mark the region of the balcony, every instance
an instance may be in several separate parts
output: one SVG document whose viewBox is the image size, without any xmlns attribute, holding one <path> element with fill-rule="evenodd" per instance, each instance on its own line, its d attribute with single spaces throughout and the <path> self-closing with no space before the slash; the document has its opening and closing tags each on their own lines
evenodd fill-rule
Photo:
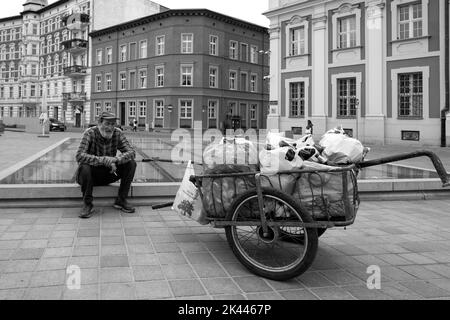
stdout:
<svg viewBox="0 0 450 320">
<path fill-rule="evenodd" d="M 79 39 L 73 39 L 65 41 L 61 43 L 64 48 L 64 50 L 70 52 L 68 53 L 75 54 L 87 51 L 88 43 L 88 41 L 87 40 Z"/>
<path fill-rule="evenodd" d="M 86 72 L 87 68 L 84 66 L 73 65 L 75 66 L 65 67 L 63 70 L 65 76 L 74 77 L 82 77 L 86 76 Z"/>
<path fill-rule="evenodd" d="M 86 92 L 73 92 L 71 93 L 63 93 L 63 98 L 67 101 L 71 103 L 84 103 L 86 100 L 87 99 Z"/>
<path fill-rule="evenodd" d="M 64 16 L 61 21 L 66 28 L 73 31 L 80 31 L 87 27 L 89 25 L 90 21 L 90 17 L 88 14 L 82 13 L 75 13 L 73 14 L 69 14 Z"/>
</svg>

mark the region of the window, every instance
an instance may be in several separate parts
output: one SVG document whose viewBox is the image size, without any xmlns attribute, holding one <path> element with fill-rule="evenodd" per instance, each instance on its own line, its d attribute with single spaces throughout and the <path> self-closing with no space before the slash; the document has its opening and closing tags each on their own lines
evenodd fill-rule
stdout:
<svg viewBox="0 0 450 320">
<path fill-rule="evenodd" d="M 250 83 L 250 91 L 253 92 L 257 92 L 257 76 L 256 74 L 252 74 L 251 76 Z"/>
<path fill-rule="evenodd" d="M 248 77 L 247 73 L 241 72 L 240 77 L 241 75 L 240 82 L 240 86 L 241 86 L 240 90 L 243 91 L 248 91 L 248 89 L 247 85 L 248 85 L 247 81 L 247 77 Z"/>
<path fill-rule="evenodd" d="M 132 90 L 136 89 L 136 71 L 130 71 L 129 78 L 129 89 Z"/>
<path fill-rule="evenodd" d="M 33 55 L 37 55 L 37 46 L 36 44 L 32 44 L 31 49 L 32 47 L 31 54 Z"/>
<path fill-rule="evenodd" d="M 422 3 L 416 3 L 411 5 L 399 6 L 398 9 L 398 39 L 405 39 L 419 37 L 423 36 L 423 20 Z"/>
<path fill-rule="evenodd" d="M 257 120 L 257 106 L 256 104 L 252 104 L 250 107 L 250 120 Z"/>
<path fill-rule="evenodd" d="M 229 74 L 229 89 L 233 90 L 237 90 L 236 71 L 230 71 Z"/>
<path fill-rule="evenodd" d="M 139 73 L 139 88 L 146 88 L 147 86 L 147 70 L 140 70 Z"/>
<path fill-rule="evenodd" d="M 142 40 L 144 41 L 140 41 L 140 52 L 139 57 L 142 59 L 147 58 L 147 40 Z"/>
<path fill-rule="evenodd" d="M 293 56 L 305 54 L 306 50 L 305 43 L 305 27 L 303 26 L 301 27 L 295 28 L 290 30 L 290 40 L 289 38 L 290 46 L 290 50 L 289 52 L 290 56 Z"/>
<path fill-rule="evenodd" d="M 36 95 L 36 85 L 32 84 L 31 83 L 30 90 L 30 97 L 35 97 Z"/>
<path fill-rule="evenodd" d="M 111 64 L 112 62 L 112 48 L 110 47 L 108 48 L 106 48 L 106 62 L 107 64 Z"/>
<path fill-rule="evenodd" d="M 127 77 L 125 72 L 121 72 L 120 75 L 120 90 L 126 90 L 127 86 Z"/>
<path fill-rule="evenodd" d="M 289 95 L 290 117 L 304 117 L 305 115 L 305 83 L 303 82 L 299 82 L 295 83 L 290 83 Z"/>
<path fill-rule="evenodd" d="M 9 98 L 11 98 L 11 100 L 14 96 L 14 87 L 11 86 L 9 89 Z"/>
<path fill-rule="evenodd" d="M 102 111 L 102 106 L 101 102 L 96 102 L 95 105 L 95 116 L 98 117 L 99 117 Z"/>
<path fill-rule="evenodd" d="M 144 118 L 146 117 L 147 109 L 147 102 L 145 101 L 139 101 L 139 117 L 144 117 Z"/>
<path fill-rule="evenodd" d="M 98 49 L 96 52 L 96 65 L 102 65 L 103 50 L 102 49 Z"/>
<path fill-rule="evenodd" d="M 193 34 L 181 34 L 181 53 L 193 53 Z"/>
<path fill-rule="evenodd" d="M 96 75 L 96 90 L 97 92 L 101 92 L 102 90 L 102 76 L 100 75 Z"/>
<path fill-rule="evenodd" d="M 156 55 L 164 55 L 165 53 L 165 36 L 158 36 L 156 39 L 156 44 L 157 42 L 156 49 Z"/>
<path fill-rule="evenodd" d="M 218 54 L 218 36 L 212 35 L 210 35 L 209 38 L 209 54 L 217 56 Z"/>
<path fill-rule="evenodd" d="M 180 103 L 180 119 L 192 119 L 192 109 L 193 101 L 191 100 L 181 100 Z"/>
<path fill-rule="evenodd" d="M 229 55 L 230 59 L 232 59 L 236 60 L 238 57 L 238 52 L 237 48 L 238 44 L 236 41 L 230 41 L 230 46 Z"/>
<path fill-rule="evenodd" d="M 419 73 L 399 74 L 398 77 L 398 83 L 399 89 L 398 93 L 399 105 L 399 110 L 398 117 L 423 117 L 423 75 L 420 71 Z"/>
<path fill-rule="evenodd" d="M 112 111 L 112 103 L 110 102 L 105 102 L 105 111 L 110 112 Z"/>
<path fill-rule="evenodd" d="M 111 91 L 112 89 L 112 75 L 110 74 L 106 74 L 106 91 Z"/>
<path fill-rule="evenodd" d="M 129 116 L 132 117 L 136 117 L 136 102 L 134 101 L 130 101 L 129 104 Z"/>
<path fill-rule="evenodd" d="M 208 103 L 208 118 L 211 119 L 216 119 L 217 117 L 217 108 L 218 102 L 215 100 L 209 100 Z"/>
<path fill-rule="evenodd" d="M 130 43 L 130 51 L 129 60 L 135 60 L 136 58 L 136 54 L 137 54 L 136 50 L 137 44 L 135 43 Z"/>
<path fill-rule="evenodd" d="M 351 16 L 338 19 L 338 44 L 339 48 L 350 48 L 356 46 L 356 16 Z"/>
<path fill-rule="evenodd" d="M 244 43 L 241 43 L 240 50 L 241 57 L 239 58 L 243 61 L 248 61 L 248 45 Z"/>
<path fill-rule="evenodd" d="M 258 62 L 258 48 L 255 46 L 251 46 L 250 51 L 250 62 L 253 63 L 257 64 Z"/>
<path fill-rule="evenodd" d="M 38 35 L 38 25 L 36 24 L 32 24 L 32 34 L 34 35 Z"/>
<path fill-rule="evenodd" d="M 127 61 L 127 45 L 121 45 L 120 48 L 120 61 L 123 62 Z"/>
<path fill-rule="evenodd" d="M 214 66 L 210 66 L 209 69 L 209 87 L 213 88 L 217 88 L 218 86 L 218 67 Z"/>
<path fill-rule="evenodd" d="M 182 65 L 181 68 L 181 86 L 192 86 L 193 84 L 193 66 L 189 65 Z"/>
<path fill-rule="evenodd" d="M 155 118 L 160 119 L 164 119 L 164 101 L 160 100 L 156 100 L 155 103 Z"/>
<path fill-rule="evenodd" d="M 163 87 L 164 85 L 164 66 L 157 66 L 155 70 L 156 83 L 156 87 Z"/>
<path fill-rule="evenodd" d="M 338 79 L 337 86 L 338 84 L 338 111 L 337 113 L 338 117 L 356 117 L 357 98 L 356 83 L 356 78 L 348 78 L 346 79 Z"/>
</svg>

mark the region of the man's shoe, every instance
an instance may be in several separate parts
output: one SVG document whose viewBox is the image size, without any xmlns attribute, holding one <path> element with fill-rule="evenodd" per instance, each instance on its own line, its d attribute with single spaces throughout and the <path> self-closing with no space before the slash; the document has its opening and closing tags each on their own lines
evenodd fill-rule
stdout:
<svg viewBox="0 0 450 320">
<path fill-rule="evenodd" d="M 114 208 L 118 209 L 126 213 L 133 213 L 135 212 L 135 208 L 133 207 L 125 200 L 124 201 L 116 200 L 114 204 Z"/>
<path fill-rule="evenodd" d="M 84 206 L 81 213 L 80 212 L 79 218 L 86 219 L 90 218 L 95 212 L 95 211 L 92 204 L 88 205 L 84 205 Z"/>
</svg>

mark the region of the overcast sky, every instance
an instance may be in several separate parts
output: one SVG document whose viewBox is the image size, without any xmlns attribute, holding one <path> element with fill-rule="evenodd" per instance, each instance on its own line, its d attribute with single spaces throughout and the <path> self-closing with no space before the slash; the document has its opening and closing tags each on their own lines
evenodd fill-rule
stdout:
<svg viewBox="0 0 450 320">
<path fill-rule="evenodd" d="M 269 27 L 269 20 L 261 14 L 268 10 L 268 0 L 158 0 L 153 1 L 171 9 L 202 8 L 208 9 L 246 21 L 260 25 L 265 27 Z M 19 15 L 23 8 L 23 4 L 26 0 L 1 0 L 0 18 L 5 17 Z M 55 0 L 49 0 L 49 4 L 55 2 Z"/>
</svg>

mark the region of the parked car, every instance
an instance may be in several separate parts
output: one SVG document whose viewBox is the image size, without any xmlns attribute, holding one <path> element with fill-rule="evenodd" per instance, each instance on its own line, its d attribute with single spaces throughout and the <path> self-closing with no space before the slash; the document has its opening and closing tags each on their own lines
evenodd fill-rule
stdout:
<svg viewBox="0 0 450 320">
<path fill-rule="evenodd" d="M 49 119 L 50 123 L 49 130 L 52 131 L 58 130 L 61 131 L 66 131 L 66 125 L 62 122 L 56 119 L 52 118 Z"/>
</svg>

